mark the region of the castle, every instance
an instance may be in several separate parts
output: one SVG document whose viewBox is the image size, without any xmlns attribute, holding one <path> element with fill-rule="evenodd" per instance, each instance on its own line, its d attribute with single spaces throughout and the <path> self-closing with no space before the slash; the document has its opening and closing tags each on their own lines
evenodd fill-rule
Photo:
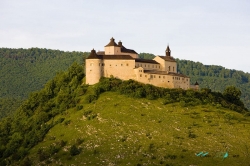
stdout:
<svg viewBox="0 0 250 166">
<path fill-rule="evenodd" d="M 190 85 L 190 79 L 188 76 L 178 73 L 177 72 L 177 63 L 171 55 L 171 51 L 168 45 L 165 52 L 165 56 L 157 56 L 152 60 L 144 59 L 140 59 L 137 52 L 131 49 L 124 47 L 121 41 L 117 44 L 114 38 L 111 38 L 109 43 L 105 46 L 104 51 L 97 52 L 93 49 L 90 54 L 86 59 L 86 84 L 92 85 L 93 84 L 98 83 L 101 77 L 109 77 L 113 76 L 122 80 L 127 80 L 132 79 L 142 83 L 149 84 L 160 87 L 171 88 L 181 88 L 186 90 L 191 88 L 194 89 L 198 89 L 198 82 L 194 85 Z"/>
</svg>

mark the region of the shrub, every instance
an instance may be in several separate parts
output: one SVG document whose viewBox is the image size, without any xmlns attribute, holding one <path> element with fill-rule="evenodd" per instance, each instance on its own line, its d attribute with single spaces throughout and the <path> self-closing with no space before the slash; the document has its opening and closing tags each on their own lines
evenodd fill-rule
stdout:
<svg viewBox="0 0 250 166">
<path fill-rule="evenodd" d="M 72 145 L 70 149 L 70 155 L 73 156 L 80 154 L 81 151 L 79 151 L 81 150 L 77 148 L 76 145 Z"/>
</svg>

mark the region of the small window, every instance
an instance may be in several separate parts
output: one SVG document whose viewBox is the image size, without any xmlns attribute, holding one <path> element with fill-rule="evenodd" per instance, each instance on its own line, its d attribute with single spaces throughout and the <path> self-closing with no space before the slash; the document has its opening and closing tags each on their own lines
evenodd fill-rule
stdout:
<svg viewBox="0 0 250 166">
<path fill-rule="evenodd" d="M 153 78 L 153 75 L 150 75 L 150 78 Z"/>
<path fill-rule="evenodd" d="M 146 63 L 145 66 L 146 68 Z"/>
<path fill-rule="evenodd" d="M 154 77 L 155 79 L 155 74 Z"/>
<path fill-rule="evenodd" d="M 140 77 L 142 77 L 142 74 L 140 74 Z"/>
<path fill-rule="evenodd" d="M 165 78 L 165 76 L 162 77 Z"/>
<path fill-rule="evenodd" d="M 158 77 L 161 78 L 161 76 Z"/>
<path fill-rule="evenodd" d="M 147 77 L 147 75 L 144 76 Z"/>
<path fill-rule="evenodd" d="M 123 66 L 123 64 L 120 65 Z"/>
<path fill-rule="evenodd" d="M 126 66 L 129 66 L 129 64 L 126 64 Z"/>
</svg>

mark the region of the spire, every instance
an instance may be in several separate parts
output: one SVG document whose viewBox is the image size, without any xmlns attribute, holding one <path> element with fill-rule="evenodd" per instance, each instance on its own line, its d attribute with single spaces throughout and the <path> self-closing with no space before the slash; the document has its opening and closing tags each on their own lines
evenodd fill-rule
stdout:
<svg viewBox="0 0 250 166">
<path fill-rule="evenodd" d="M 120 42 L 119 40 L 118 45 L 119 47 L 123 47 L 121 40 Z"/>
<path fill-rule="evenodd" d="M 171 56 L 171 51 L 169 47 L 169 45 L 168 45 L 166 50 L 165 53 L 166 51 L 166 56 Z"/>
<path fill-rule="evenodd" d="M 113 46 L 119 46 L 115 43 L 115 39 L 113 37 L 109 40 L 111 41 L 104 47 Z"/>
<path fill-rule="evenodd" d="M 196 81 L 194 85 L 199 85 L 197 81 Z"/>
</svg>

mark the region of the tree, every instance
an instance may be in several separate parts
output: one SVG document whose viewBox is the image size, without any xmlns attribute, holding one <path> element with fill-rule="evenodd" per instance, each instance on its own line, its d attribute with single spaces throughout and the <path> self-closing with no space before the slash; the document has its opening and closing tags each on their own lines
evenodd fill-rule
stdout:
<svg viewBox="0 0 250 166">
<path fill-rule="evenodd" d="M 240 100 L 241 93 L 240 89 L 237 88 L 233 86 L 229 86 L 224 90 L 223 94 L 226 99 L 230 102 L 235 103 L 235 102 Z"/>
</svg>

